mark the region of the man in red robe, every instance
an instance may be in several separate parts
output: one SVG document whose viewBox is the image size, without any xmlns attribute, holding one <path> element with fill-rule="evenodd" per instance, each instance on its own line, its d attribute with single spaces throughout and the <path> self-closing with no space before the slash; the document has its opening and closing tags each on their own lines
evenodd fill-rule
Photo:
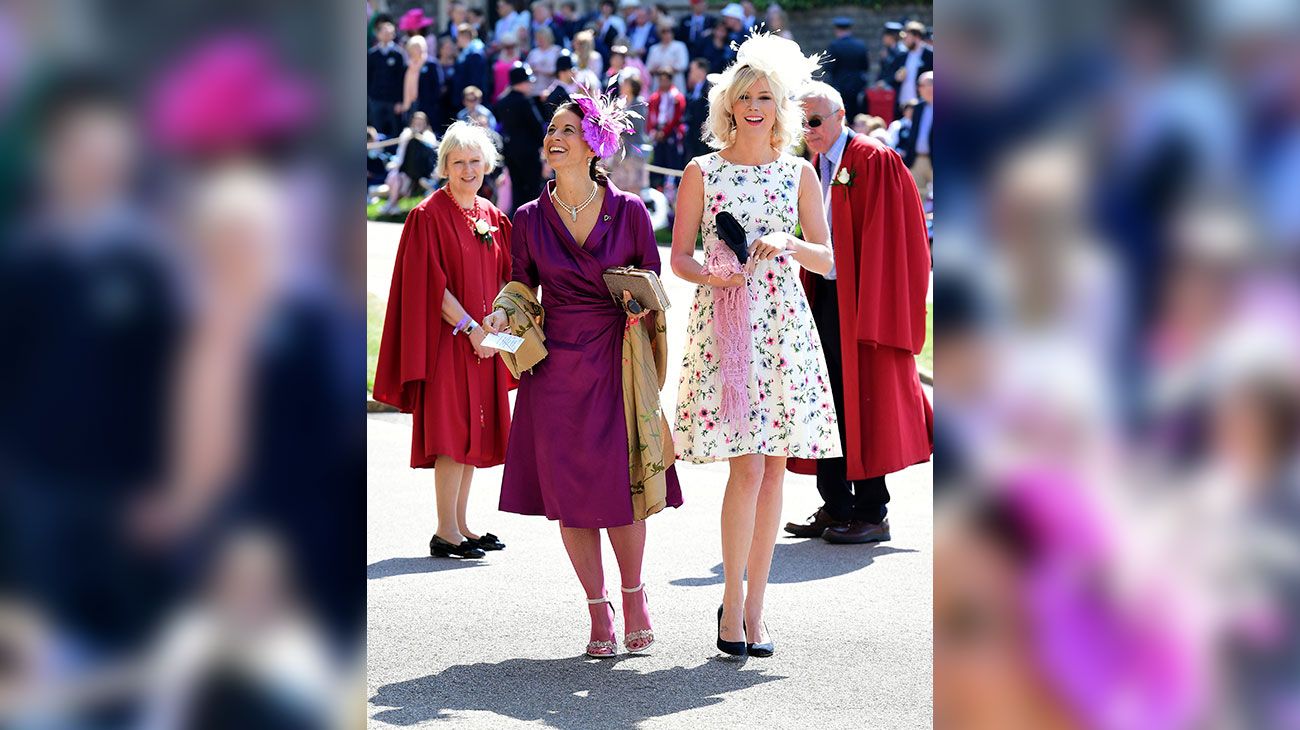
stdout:
<svg viewBox="0 0 1300 730">
<path fill-rule="evenodd" d="M 821 178 L 836 264 L 825 277 L 804 270 L 802 277 L 824 349 L 840 426 L 844 458 L 812 460 L 789 459 L 791 471 L 815 475 L 824 504 L 806 524 L 789 523 L 785 529 L 798 537 L 820 536 L 834 543 L 880 542 L 890 539 L 885 475 L 931 458 L 933 438 L 933 410 L 921 387 L 914 358 L 923 348 L 930 261 L 926 221 L 913 177 L 897 153 L 877 141 L 845 128 L 843 100 L 833 87 L 816 81 L 800 93 L 806 116 L 805 138 Z"/>
</svg>

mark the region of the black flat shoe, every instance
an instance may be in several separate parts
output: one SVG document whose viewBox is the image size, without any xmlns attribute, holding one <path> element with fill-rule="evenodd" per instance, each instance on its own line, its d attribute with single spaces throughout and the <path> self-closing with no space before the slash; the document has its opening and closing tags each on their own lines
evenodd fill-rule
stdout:
<svg viewBox="0 0 1300 730">
<path fill-rule="evenodd" d="M 490 533 L 485 533 L 476 540 L 471 542 L 475 544 L 484 551 L 496 551 L 505 549 L 505 544 L 501 542 L 498 537 Z"/>
<path fill-rule="evenodd" d="M 429 545 L 431 557 L 484 558 L 485 552 L 469 540 L 465 540 L 459 545 L 455 545 L 435 535 L 431 539 Z"/>
<path fill-rule="evenodd" d="M 718 631 L 717 646 L 718 650 L 726 654 L 734 656 L 747 656 L 747 644 L 743 641 L 724 641 L 720 634 L 721 620 L 723 613 L 723 606 L 720 605 L 718 611 Z"/>
</svg>

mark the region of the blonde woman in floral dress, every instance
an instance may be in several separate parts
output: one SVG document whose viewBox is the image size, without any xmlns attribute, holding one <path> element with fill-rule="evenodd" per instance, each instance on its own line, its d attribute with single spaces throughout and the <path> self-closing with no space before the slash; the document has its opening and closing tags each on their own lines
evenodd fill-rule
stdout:
<svg viewBox="0 0 1300 730">
<path fill-rule="evenodd" d="M 783 477 L 787 457 L 818 458 L 839 456 L 841 450 L 827 371 L 811 311 L 799 281 L 799 266 L 824 275 L 833 262 L 818 178 L 809 163 L 786 152 L 802 130 L 802 108 L 789 97 L 815 70 L 818 59 L 805 57 L 794 42 L 766 34 L 751 37 L 739 48 L 737 58 L 710 92 L 708 143 L 718 151 L 689 162 L 679 192 L 671 262 L 676 275 L 699 285 L 692 305 L 678 397 L 675 439 L 678 458 L 696 463 L 729 460 L 730 473 L 723 502 L 721 535 L 725 589 L 718 615 L 718 649 L 732 655 L 770 656 L 774 649 L 763 622 L 763 602 L 781 515 Z M 744 267 L 719 238 L 718 215 L 729 212 L 745 231 L 750 259 Z M 706 265 L 694 258 L 696 234 L 703 233 Z M 803 240 L 792 234 L 801 223 Z"/>
</svg>

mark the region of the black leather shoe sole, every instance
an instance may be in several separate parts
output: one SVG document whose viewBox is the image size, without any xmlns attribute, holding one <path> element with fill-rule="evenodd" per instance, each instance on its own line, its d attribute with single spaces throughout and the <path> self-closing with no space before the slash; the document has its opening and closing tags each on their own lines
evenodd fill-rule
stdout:
<svg viewBox="0 0 1300 730">
<path fill-rule="evenodd" d="M 891 540 L 891 536 L 888 532 L 880 533 L 873 533 L 859 537 L 857 536 L 847 536 L 828 529 L 821 536 L 825 541 L 834 544 L 862 544 L 882 542 Z"/>
<path fill-rule="evenodd" d="M 817 527 L 810 525 L 800 525 L 793 523 L 789 523 L 784 527 L 784 531 L 796 537 L 803 538 L 811 538 L 820 537 L 827 528 L 825 526 L 821 527 Z"/>
</svg>

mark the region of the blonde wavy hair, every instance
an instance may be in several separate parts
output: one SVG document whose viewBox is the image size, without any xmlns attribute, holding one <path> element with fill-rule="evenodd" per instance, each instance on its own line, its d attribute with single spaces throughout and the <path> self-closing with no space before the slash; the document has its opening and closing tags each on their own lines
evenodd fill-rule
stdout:
<svg viewBox="0 0 1300 730">
<path fill-rule="evenodd" d="M 785 88 L 777 75 L 764 72 L 748 64 L 735 63 L 725 71 L 709 93 L 709 112 L 704 128 L 703 140 L 712 148 L 720 150 L 730 147 L 735 141 L 737 125 L 731 110 L 735 101 L 761 79 L 766 79 L 776 102 L 777 112 L 771 134 L 771 144 L 774 149 L 785 151 L 793 147 L 801 140 L 804 117 L 802 106 L 791 99 L 792 90 Z"/>
<path fill-rule="evenodd" d="M 484 168 L 483 175 L 487 176 L 495 169 L 499 162 L 499 154 L 491 138 L 485 129 L 463 121 L 457 121 L 449 126 L 438 147 L 435 176 L 444 180 L 449 177 L 447 162 L 450 152 L 459 149 L 478 149 L 482 156 Z"/>
</svg>

